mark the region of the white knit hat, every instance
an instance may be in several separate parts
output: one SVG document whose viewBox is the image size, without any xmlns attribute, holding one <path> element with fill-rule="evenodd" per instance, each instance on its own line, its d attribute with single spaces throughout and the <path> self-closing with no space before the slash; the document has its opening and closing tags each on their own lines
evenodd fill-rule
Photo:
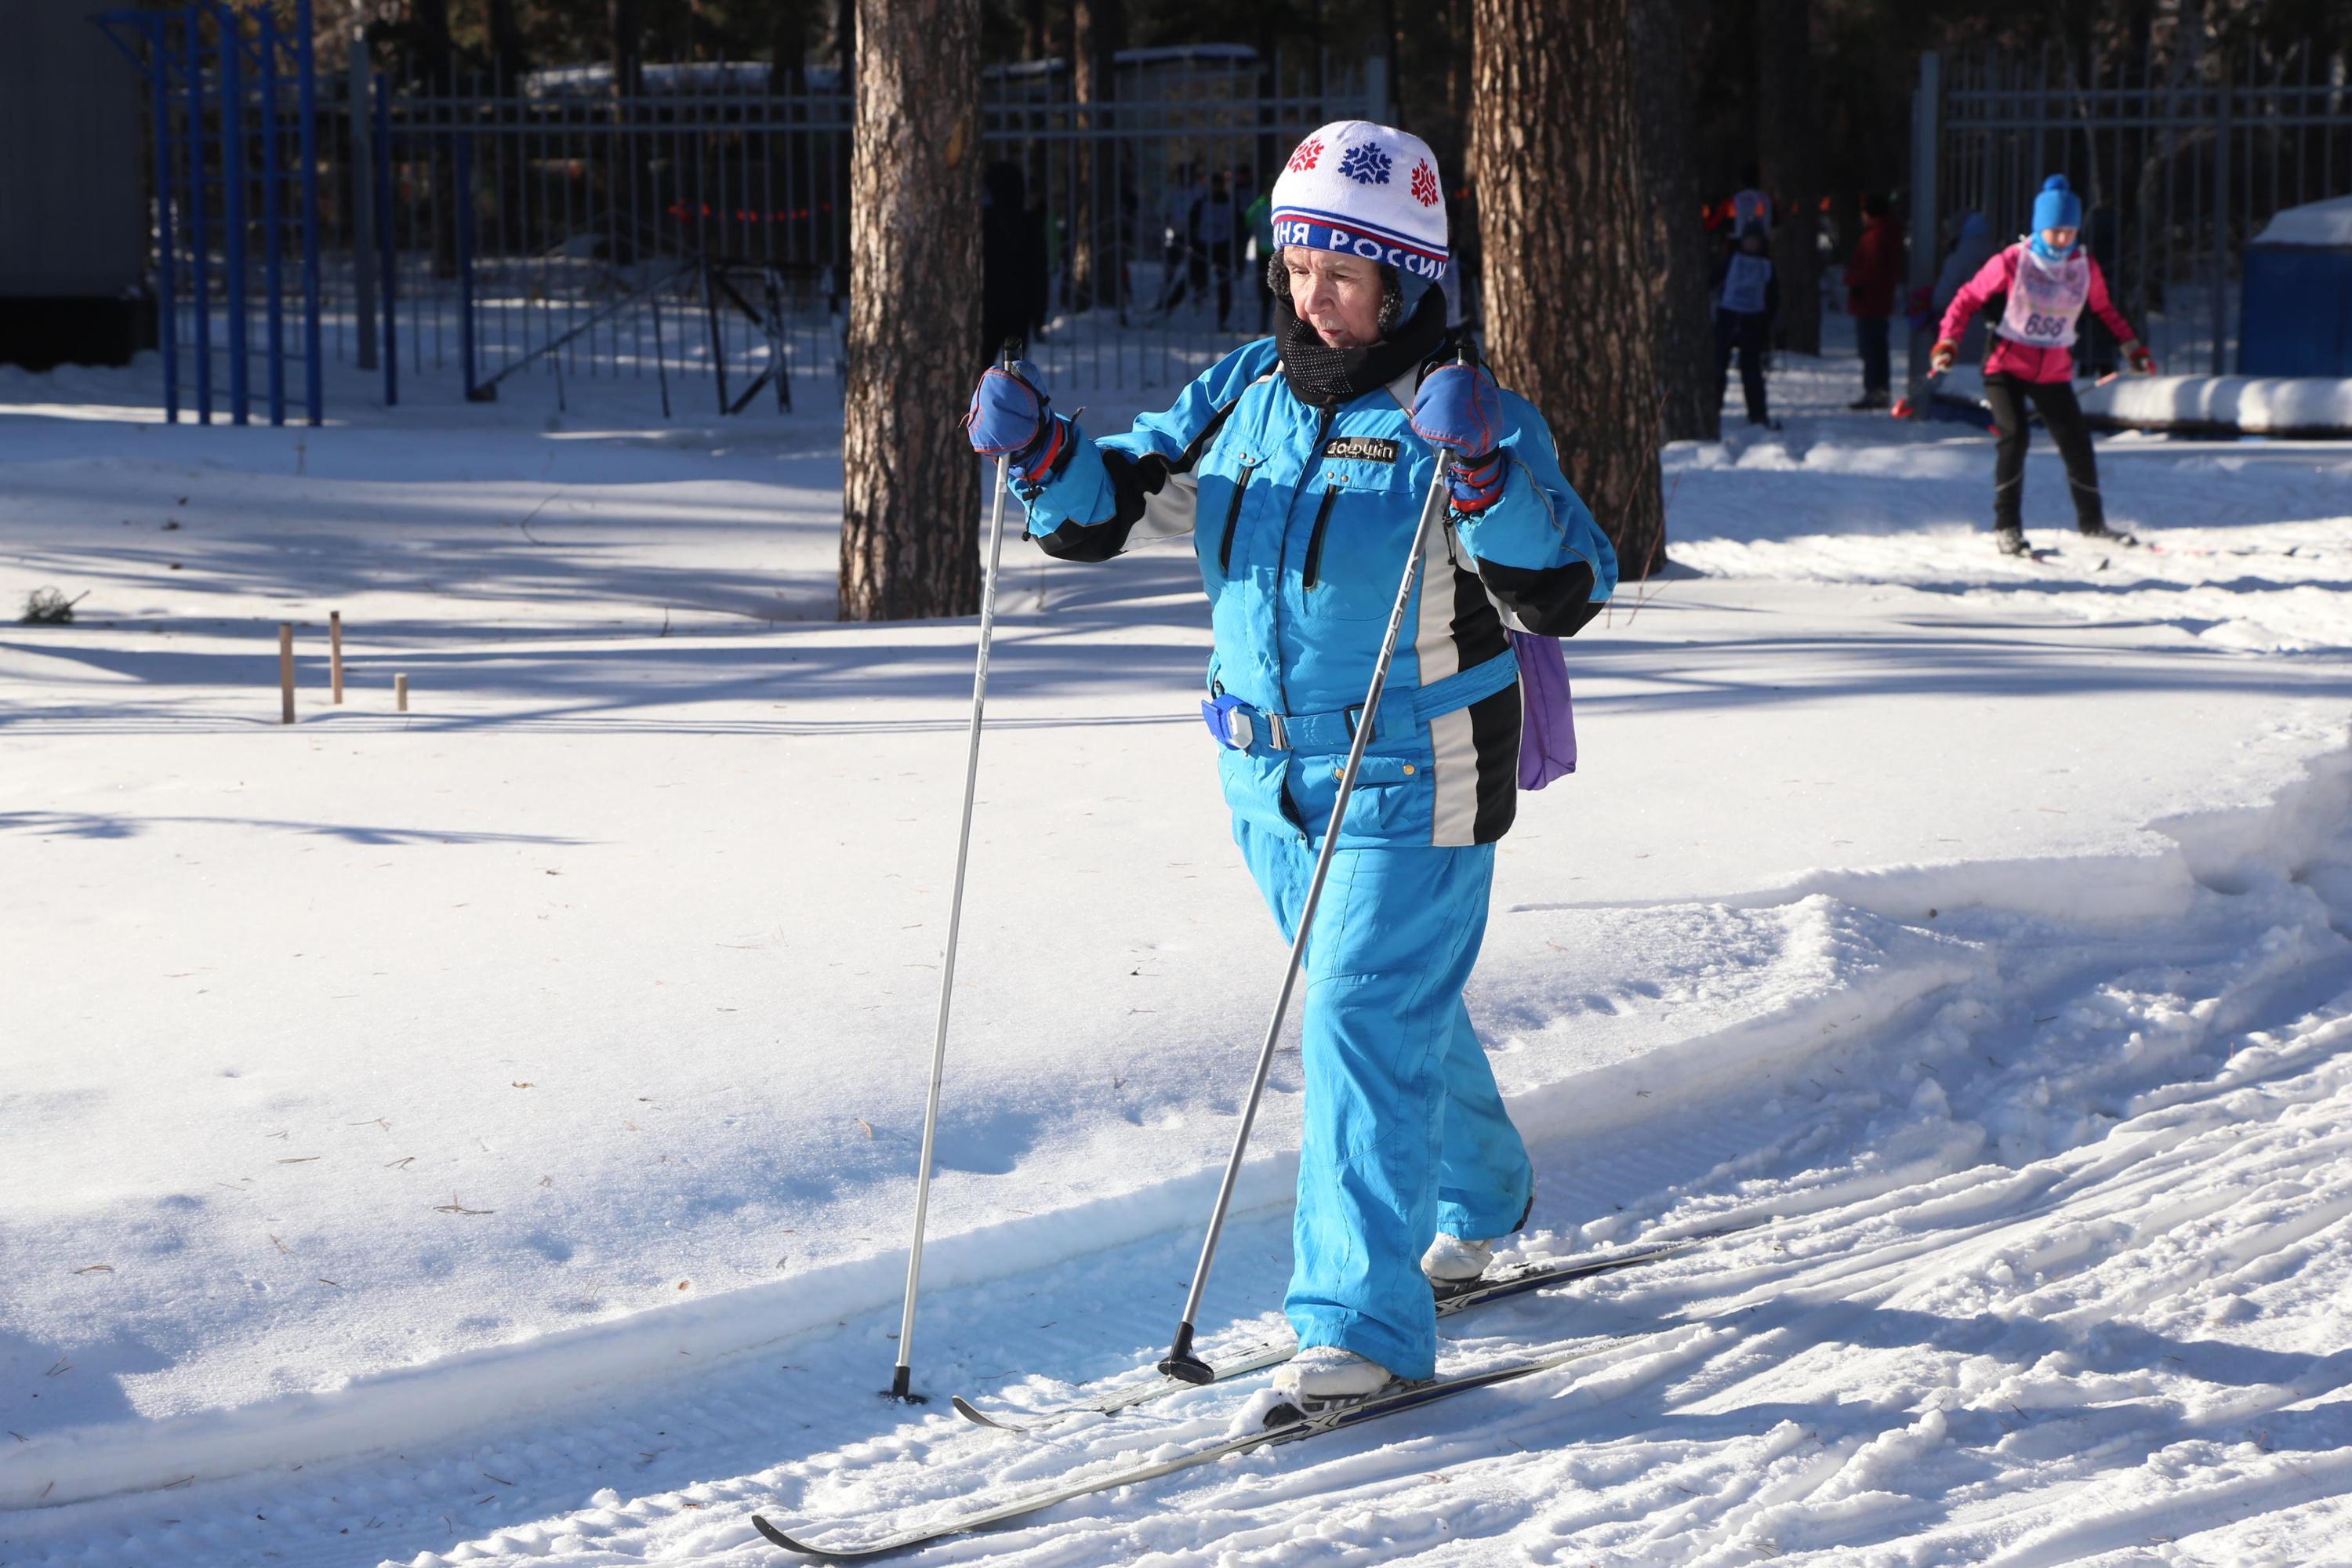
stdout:
<svg viewBox="0 0 2352 1568">
<path fill-rule="evenodd" d="M 1360 120 L 1331 122 L 1300 142 L 1272 188 L 1271 216 L 1274 242 L 1362 256 L 1433 282 L 1444 276 L 1449 261 L 1447 222 L 1436 159 L 1422 139 L 1399 130 Z"/>
</svg>

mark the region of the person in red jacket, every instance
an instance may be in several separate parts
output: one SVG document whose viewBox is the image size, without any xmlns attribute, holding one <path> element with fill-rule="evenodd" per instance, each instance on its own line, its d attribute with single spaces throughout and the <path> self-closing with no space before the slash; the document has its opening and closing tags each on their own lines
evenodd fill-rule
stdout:
<svg viewBox="0 0 2352 1568">
<path fill-rule="evenodd" d="M 1848 312 L 1855 321 L 1857 342 L 1864 365 L 1864 385 L 1863 396 L 1847 406 L 1855 410 L 1888 408 L 1891 399 L 1889 338 L 1891 316 L 1904 265 L 1904 243 L 1890 216 L 1886 196 L 1874 193 L 1864 197 L 1865 226 L 1843 274 L 1848 291 Z"/>
<path fill-rule="evenodd" d="M 2033 205 L 2033 233 L 1995 255 L 1954 297 L 1942 320 L 1930 366 L 1939 375 L 1958 358 L 1958 343 L 1974 314 L 1997 294 L 2007 296 L 1984 366 L 1985 398 L 1994 416 L 1996 437 L 1995 542 L 2007 555 L 2029 553 L 2021 525 L 2021 485 L 2030 436 L 2025 422 L 2028 401 L 2040 413 L 2064 461 L 2083 536 L 2128 544 L 2137 542 L 2105 523 L 2093 447 L 2072 384 L 2077 321 L 2086 305 L 2121 339 L 2126 359 L 2138 374 L 2155 374 L 2155 361 L 2111 300 L 2100 265 L 2079 244 L 2082 205 L 2063 174 L 2050 175 Z"/>
</svg>

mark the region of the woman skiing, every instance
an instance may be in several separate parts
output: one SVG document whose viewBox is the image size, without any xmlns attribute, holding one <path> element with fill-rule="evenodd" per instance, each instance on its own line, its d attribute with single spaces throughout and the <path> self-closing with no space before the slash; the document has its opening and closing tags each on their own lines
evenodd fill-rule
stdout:
<svg viewBox="0 0 2352 1568">
<path fill-rule="evenodd" d="M 2112 302 L 2100 264 L 2079 245 L 2082 208 L 2064 174 L 2053 174 L 2034 200 L 2032 234 L 1993 256 L 1955 296 L 1944 314 L 1930 366 L 1938 374 L 1951 368 L 1970 320 L 1993 296 L 2006 294 L 2006 307 L 1993 327 L 1994 342 L 1985 361 L 1983 381 L 1997 435 L 1994 514 L 1996 542 L 2003 554 L 2029 554 L 2021 522 L 2021 481 L 2030 438 L 2025 418 L 2029 400 L 2041 415 L 2063 459 L 2074 497 L 2079 531 L 2085 537 L 2132 545 L 2137 540 L 2109 528 L 2104 519 L 2094 451 L 2072 384 L 2077 322 L 2086 304 L 2115 332 L 2135 371 L 2154 374 L 2156 362 Z"/>
<path fill-rule="evenodd" d="M 1238 847 L 1286 937 L 1292 935 L 1323 836 L 1339 835 L 1306 959 L 1304 1130 L 1287 1312 L 1302 1348 L 1276 1385 L 1309 1414 L 1434 1373 L 1433 1280 L 1472 1279 L 1530 1209 L 1533 1173 L 1462 1000 L 1486 923 L 1496 844 L 1513 821 L 1522 710 L 1507 628 L 1566 637 L 1596 614 L 1617 578 L 1612 548 L 1563 478 L 1543 418 L 1475 364 L 1444 363 L 1448 227 L 1435 159 L 1418 137 L 1357 120 L 1327 125 L 1298 144 L 1272 192 L 1274 335 L 1233 352 L 1127 433 L 1093 440 L 1052 408 L 1034 370 L 987 372 L 966 419 L 975 450 L 1009 457 L 1035 542 L 1061 560 L 1104 561 L 1138 542 L 1191 533 L 1213 613 L 1207 714 Z M 1422 541 L 1423 572 L 1377 713 L 1360 711 L 1440 455 L 1453 457 L 1448 524 Z M 1329 817 L 1355 725 L 1373 729 L 1344 823 Z"/>
</svg>

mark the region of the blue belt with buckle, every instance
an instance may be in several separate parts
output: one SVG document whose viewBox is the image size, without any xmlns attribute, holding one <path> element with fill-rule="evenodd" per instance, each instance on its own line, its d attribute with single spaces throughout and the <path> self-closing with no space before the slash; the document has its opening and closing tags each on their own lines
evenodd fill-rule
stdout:
<svg viewBox="0 0 2352 1568">
<path fill-rule="evenodd" d="M 1321 713 L 1281 714 L 1264 710 L 1221 691 L 1202 703 L 1202 718 L 1213 739 L 1226 748 L 1265 757 L 1285 753 L 1333 754 L 1349 750 L 1363 713 L 1362 704 Z M 1469 706 L 1509 687 L 1518 677 L 1516 655 L 1509 650 L 1415 691 L 1387 691 L 1372 724 L 1372 737 L 1407 735 L 1428 719 Z"/>
</svg>

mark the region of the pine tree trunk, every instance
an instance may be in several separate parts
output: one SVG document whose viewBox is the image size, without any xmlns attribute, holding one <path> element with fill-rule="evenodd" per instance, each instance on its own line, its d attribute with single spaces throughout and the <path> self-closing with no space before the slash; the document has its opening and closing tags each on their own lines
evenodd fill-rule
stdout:
<svg viewBox="0 0 2352 1568">
<path fill-rule="evenodd" d="M 978 80 L 979 0 L 858 0 L 851 185 L 851 262 L 845 405 L 844 521 L 838 598 L 844 619 L 868 620 L 970 615 L 979 607 L 978 469 L 960 420 L 982 364 Z"/>
<path fill-rule="evenodd" d="M 1784 206 L 1773 229 L 1773 258 L 1780 284 L 1780 336 L 1790 352 L 1818 355 L 1821 342 L 1821 269 L 1818 253 L 1819 211 L 1822 191 L 1811 42 L 1811 0 L 1759 0 L 1757 52 L 1759 68 L 1758 136 L 1766 190 Z"/>
<path fill-rule="evenodd" d="M 1616 546 L 1624 577 L 1642 578 L 1665 562 L 1659 458 L 1660 418 L 1654 279 L 1656 194 L 1642 177 L 1629 0 L 1475 0 L 1475 57 L 1470 125 L 1484 263 L 1486 347 L 1498 380 L 1533 402 L 1550 424 L 1566 475 Z"/>
<path fill-rule="evenodd" d="M 1116 192 L 1104 188 L 1116 177 L 1110 158 L 1098 159 L 1094 142 L 1082 137 L 1074 143 L 1070 268 L 1072 309 L 1083 312 L 1097 303 L 1116 303 L 1116 246 L 1101 216 L 1117 212 Z M 1111 7 L 1104 0 L 1071 0 L 1070 25 L 1072 79 L 1076 127 L 1088 131 L 1108 124 L 1108 114 L 1099 107 L 1108 97 L 1112 75 L 1105 13 Z"/>
<path fill-rule="evenodd" d="M 508 85 L 507 91 L 520 91 L 519 79 L 525 68 L 525 43 L 517 10 L 517 0 L 488 0 L 486 30 L 497 79 Z"/>
<path fill-rule="evenodd" d="M 1716 440 L 1720 433 L 1713 325 L 1708 302 L 1712 269 L 1711 245 L 1702 217 L 1696 144 L 1693 39 L 1698 20 L 1690 0 L 1633 0 L 1633 13 L 1640 99 L 1637 107 L 1645 183 L 1656 193 L 1655 272 L 1660 384 L 1664 392 L 1663 434 L 1665 440 Z"/>
<path fill-rule="evenodd" d="M 615 99 L 634 96 L 639 91 L 639 73 L 643 47 L 643 21 L 639 0 L 607 0 L 606 11 L 612 94 Z"/>
</svg>

